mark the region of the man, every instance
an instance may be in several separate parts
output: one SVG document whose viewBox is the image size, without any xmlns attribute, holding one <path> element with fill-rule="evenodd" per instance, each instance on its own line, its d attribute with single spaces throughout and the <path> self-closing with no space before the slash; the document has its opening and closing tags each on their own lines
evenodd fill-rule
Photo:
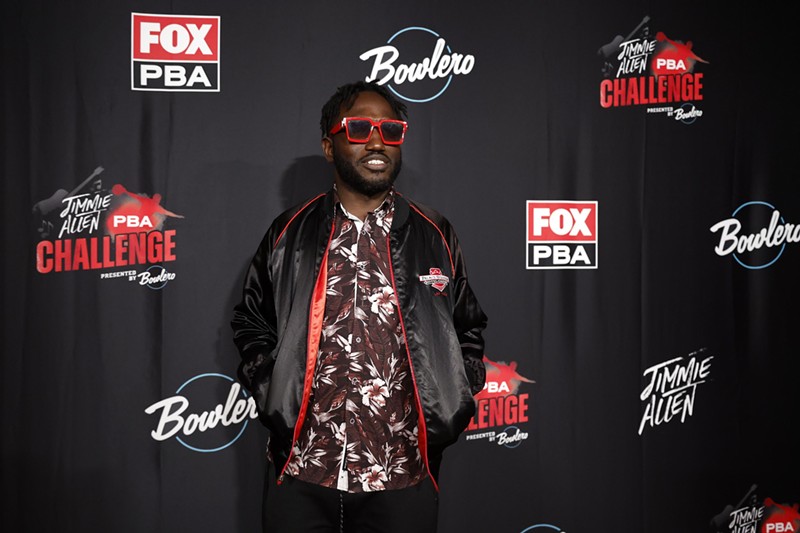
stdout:
<svg viewBox="0 0 800 533">
<path fill-rule="evenodd" d="M 474 395 L 482 389 L 485 379 L 482 332 L 487 320 L 467 282 L 464 259 L 452 226 L 438 212 L 405 198 L 393 188 L 401 167 L 401 147 L 407 128 L 406 107 L 381 85 L 358 82 L 340 87 L 321 110 L 322 151 L 334 168 L 334 188 L 277 216 L 264 237 L 246 275 L 242 301 L 235 308 L 232 323 L 234 339 L 242 358 L 238 379 L 254 396 L 261 420 L 270 431 L 264 506 L 264 531 L 272 533 L 317 531 L 344 532 L 426 533 L 436 531 L 438 504 L 437 477 L 443 449 L 455 442 L 475 412 Z"/>
</svg>

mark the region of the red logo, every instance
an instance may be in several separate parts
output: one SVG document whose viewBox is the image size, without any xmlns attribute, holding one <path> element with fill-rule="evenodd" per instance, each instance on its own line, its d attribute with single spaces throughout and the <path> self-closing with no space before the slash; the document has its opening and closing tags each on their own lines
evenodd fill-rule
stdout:
<svg viewBox="0 0 800 533">
<path fill-rule="evenodd" d="M 660 43 L 662 43 L 661 50 L 654 55 L 651 65 L 652 71 L 655 76 L 674 74 L 682 74 L 692 72 L 696 62 L 709 63 L 696 55 L 692 50 L 692 42 L 683 43 L 669 39 L 663 32 L 658 32 L 655 39 Z"/>
<path fill-rule="evenodd" d="M 443 291 L 449 282 L 449 278 L 442 274 L 441 268 L 434 268 L 429 268 L 429 275 L 420 275 L 419 280 L 425 284 L 432 287 L 440 292 Z"/>
<path fill-rule="evenodd" d="M 761 525 L 760 533 L 796 533 L 800 528 L 800 512 L 798 511 L 799 505 L 796 503 L 791 506 L 778 504 L 770 498 L 766 498 L 764 502 L 765 512 L 765 517 Z"/>
<path fill-rule="evenodd" d="M 132 90 L 182 91 L 219 91 L 220 29 L 220 16 L 171 15 L 132 13 Z"/>
<path fill-rule="evenodd" d="M 513 361 L 507 364 L 503 362 L 494 362 L 484 355 L 483 360 L 486 367 L 486 382 L 483 390 L 474 396 L 478 400 L 499 397 L 504 397 L 510 394 L 517 395 L 519 387 L 521 383 L 534 383 L 536 382 L 524 377 L 517 372 L 517 363 Z"/>
<path fill-rule="evenodd" d="M 597 243 L 598 203 L 594 201 L 527 201 L 527 269 L 582 268 L 597 268 Z"/>
<path fill-rule="evenodd" d="M 162 229 L 164 220 L 168 217 L 184 218 L 183 216 L 169 211 L 161 205 L 161 194 L 154 194 L 152 198 L 141 194 L 136 194 L 126 190 L 122 185 L 117 184 L 112 187 L 112 192 L 118 199 L 117 207 L 110 209 L 106 221 L 106 230 L 112 237 L 118 234 L 144 232 Z"/>
<path fill-rule="evenodd" d="M 149 60 L 190 61 L 217 61 L 219 56 L 219 17 L 189 16 L 157 15 L 139 14 L 133 13 L 133 59 Z"/>
<path fill-rule="evenodd" d="M 483 430 L 513 426 L 528 422 L 528 409 L 529 393 L 519 393 L 520 383 L 536 383 L 517 372 L 517 363 L 513 361 L 509 363 L 492 361 L 484 354 L 483 358 L 486 368 L 486 380 L 483 390 L 474 396 L 477 403 L 476 412 L 467 428 L 468 431 Z M 468 440 L 476 440 L 482 438 L 488 438 L 490 442 L 501 444 L 505 443 L 511 432 L 502 437 L 493 431 L 468 436 Z M 527 435 L 519 438 L 525 439 Z"/>
</svg>

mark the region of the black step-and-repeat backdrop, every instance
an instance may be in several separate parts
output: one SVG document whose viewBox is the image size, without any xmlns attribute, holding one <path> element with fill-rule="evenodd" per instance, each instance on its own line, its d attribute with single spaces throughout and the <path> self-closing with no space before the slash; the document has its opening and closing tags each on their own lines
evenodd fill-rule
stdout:
<svg viewBox="0 0 800 533">
<path fill-rule="evenodd" d="M 488 381 L 468 430 L 445 454 L 441 482 L 442 533 L 646 532 L 781 533 L 800 529 L 797 435 L 799 358 L 795 335 L 800 259 L 799 109 L 795 102 L 795 19 L 766 5 L 700 2 L 456 1 L 433 2 L 79 1 L 6 2 L 2 18 L 2 419 L 2 530 L 17 532 L 259 532 L 266 429 L 256 421 L 253 403 L 235 378 L 238 361 L 229 325 L 246 267 L 267 225 L 280 211 L 330 187 L 333 173 L 320 152 L 319 110 L 338 85 L 358 79 L 378 80 L 409 105 L 410 122 L 398 190 L 443 212 L 458 228 L 474 289 L 489 317 L 486 353 Z"/>
</svg>

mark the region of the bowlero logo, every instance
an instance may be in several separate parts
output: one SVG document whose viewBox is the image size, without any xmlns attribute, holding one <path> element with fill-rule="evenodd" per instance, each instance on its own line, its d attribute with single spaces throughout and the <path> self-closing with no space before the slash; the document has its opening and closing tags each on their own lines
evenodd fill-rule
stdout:
<svg viewBox="0 0 800 533">
<path fill-rule="evenodd" d="M 177 15 L 132 13 L 131 18 L 131 90 L 151 91 L 220 92 L 220 16 Z"/>
<path fill-rule="evenodd" d="M 596 269 L 598 265 L 597 253 L 598 239 L 598 201 L 581 201 L 560 200 L 556 201 L 527 201 L 527 244 L 526 269 Z"/>
<path fill-rule="evenodd" d="M 549 524 L 535 524 L 524 529 L 519 533 L 554 533 L 552 532 L 561 533 L 566 533 L 561 529 L 557 526 Z"/>
<path fill-rule="evenodd" d="M 422 27 L 407 27 L 397 32 L 388 39 L 387 44 L 366 51 L 359 56 L 362 61 L 371 62 L 371 70 L 364 80 L 387 86 L 396 96 L 409 102 L 422 103 L 431 101 L 442 95 L 450 85 L 455 76 L 469 74 L 475 66 L 475 59 L 473 55 L 453 51 L 445 39 L 433 30 Z"/>
<path fill-rule="evenodd" d="M 207 373 L 193 377 L 180 386 L 174 395 L 154 403 L 145 409 L 145 413 L 158 416 L 156 427 L 150 434 L 153 439 L 160 442 L 174 437 L 183 446 L 193 451 L 209 453 L 223 450 L 235 442 L 243 433 L 250 419 L 254 419 L 258 416 L 254 399 L 248 396 L 239 383 L 226 375 L 215 373 Z"/>
<path fill-rule="evenodd" d="M 736 208 L 730 217 L 714 224 L 709 230 L 713 233 L 718 233 L 719 240 L 714 249 L 715 253 L 720 256 L 731 255 L 738 264 L 745 268 L 754 270 L 766 268 L 776 263 L 785 250 L 787 243 L 800 243 L 800 224 L 786 222 L 778 209 L 769 203 L 762 201 L 749 201 Z"/>
<path fill-rule="evenodd" d="M 161 290 L 170 281 L 175 279 L 176 274 L 168 271 L 167 269 L 160 265 L 152 265 L 146 270 L 136 275 L 140 285 L 146 286 L 152 290 Z"/>
<path fill-rule="evenodd" d="M 524 377 L 516 371 L 517 362 L 506 363 L 493 361 L 484 355 L 483 360 L 486 366 L 486 382 L 482 391 L 475 396 L 477 404 L 476 413 L 467 427 L 465 440 L 469 441 L 485 439 L 494 444 L 508 448 L 515 448 L 528 438 L 528 433 L 522 430 L 520 425 L 528 422 L 528 407 L 529 393 L 519 393 L 521 383 L 535 383 L 534 381 Z"/>
<path fill-rule="evenodd" d="M 598 54 L 603 60 L 602 72 L 604 77 L 599 86 L 600 106 L 606 108 L 646 105 L 655 106 L 647 108 L 647 113 L 664 113 L 668 117 L 686 124 L 692 123 L 704 113 L 692 102 L 703 101 L 703 72 L 694 72 L 698 63 L 707 64 L 707 61 L 694 52 L 692 41 L 683 41 L 670 38 L 664 31 L 656 31 L 654 38 L 650 26 L 650 17 L 646 16 L 624 37 L 618 34 L 611 41 L 599 47 Z"/>
</svg>

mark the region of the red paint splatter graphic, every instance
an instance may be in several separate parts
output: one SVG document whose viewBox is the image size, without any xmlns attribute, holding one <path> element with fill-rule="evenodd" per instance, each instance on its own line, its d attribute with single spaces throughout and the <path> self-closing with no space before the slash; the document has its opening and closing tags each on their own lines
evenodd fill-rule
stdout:
<svg viewBox="0 0 800 533">
<path fill-rule="evenodd" d="M 161 199 L 161 194 L 154 194 L 152 198 L 140 194 L 136 194 L 126 190 L 122 185 L 117 184 L 112 187 L 112 193 L 120 198 L 119 206 L 109 211 L 106 221 L 106 228 L 111 237 L 121 234 L 143 232 L 162 229 L 164 220 L 168 217 L 184 218 L 183 216 L 172 212 L 160 205 Z"/>
<path fill-rule="evenodd" d="M 662 32 L 656 33 L 656 40 L 660 43 L 658 51 L 655 53 L 651 61 L 651 72 L 656 76 L 682 74 L 693 72 L 695 62 L 708 63 L 697 55 L 692 51 L 692 42 L 683 43 L 679 41 L 674 41 L 670 39 Z"/>
<path fill-rule="evenodd" d="M 762 533 L 796 533 L 800 528 L 800 511 L 798 511 L 800 506 L 796 503 L 791 506 L 779 504 L 774 501 L 770 498 L 765 498 L 764 503 L 765 516 L 762 521 L 760 531 Z"/>
<path fill-rule="evenodd" d="M 486 366 L 486 378 L 487 386 L 474 397 L 478 400 L 506 396 L 509 394 L 517 394 L 521 382 L 530 383 L 536 382 L 522 376 L 516 371 L 517 363 L 494 362 L 484 355 L 483 360 Z"/>
</svg>

